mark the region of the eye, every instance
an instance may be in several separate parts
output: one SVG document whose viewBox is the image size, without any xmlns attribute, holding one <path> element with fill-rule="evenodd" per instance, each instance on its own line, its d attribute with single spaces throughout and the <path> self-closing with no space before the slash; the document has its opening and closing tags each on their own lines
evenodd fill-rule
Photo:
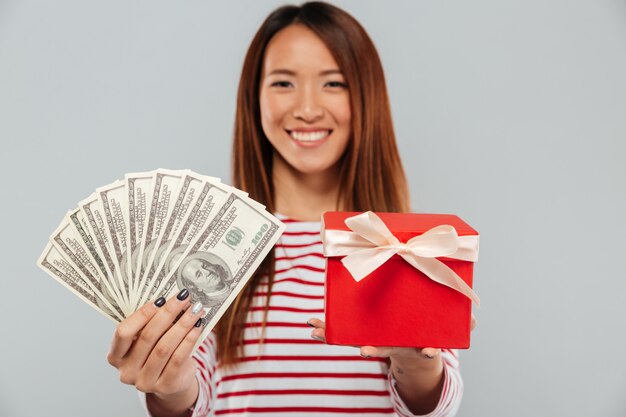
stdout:
<svg viewBox="0 0 626 417">
<path fill-rule="evenodd" d="M 291 83 L 288 81 L 276 81 L 271 84 L 272 87 L 286 87 L 284 88 L 291 86 Z"/>
<path fill-rule="evenodd" d="M 326 83 L 327 86 L 335 88 L 347 88 L 347 84 L 339 81 L 330 81 Z"/>
</svg>

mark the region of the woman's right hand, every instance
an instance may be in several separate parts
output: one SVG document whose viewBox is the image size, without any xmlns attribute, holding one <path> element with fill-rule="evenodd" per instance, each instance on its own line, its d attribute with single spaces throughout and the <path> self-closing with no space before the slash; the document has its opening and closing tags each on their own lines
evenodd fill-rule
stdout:
<svg viewBox="0 0 626 417">
<path fill-rule="evenodd" d="M 135 386 L 138 390 L 148 394 L 147 399 L 148 407 L 153 415 L 183 414 L 197 401 L 198 387 L 195 377 L 196 363 L 191 356 L 193 348 L 203 328 L 201 318 L 203 311 L 202 305 L 197 303 L 190 307 L 189 292 L 184 288 L 178 295 L 166 301 L 162 298 L 146 304 L 119 324 L 115 332 L 107 359 L 109 363 L 118 369 L 121 382 Z"/>
</svg>

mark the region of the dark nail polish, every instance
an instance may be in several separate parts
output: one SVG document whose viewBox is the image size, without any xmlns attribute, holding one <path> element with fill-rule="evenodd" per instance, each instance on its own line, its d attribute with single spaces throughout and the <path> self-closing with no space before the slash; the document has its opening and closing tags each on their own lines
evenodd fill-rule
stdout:
<svg viewBox="0 0 626 417">
<path fill-rule="evenodd" d="M 159 297 L 156 301 L 155 299 L 154 305 L 157 307 L 161 307 L 165 304 L 166 300 L 164 297 Z"/>
<path fill-rule="evenodd" d="M 177 299 L 181 301 L 185 300 L 189 295 L 189 291 L 186 289 L 182 289 L 177 296 Z"/>
<path fill-rule="evenodd" d="M 308 321 L 306 322 L 308 326 L 309 325 L 311 327 L 316 327 Z"/>
<path fill-rule="evenodd" d="M 199 318 L 196 322 L 194 326 L 196 327 L 200 327 L 203 323 L 203 319 L 201 318 Z"/>
<path fill-rule="evenodd" d="M 434 359 L 434 356 L 427 354 L 423 355 L 425 356 L 429 359 Z"/>
<path fill-rule="evenodd" d="M 370 355 L 360 355 L 365 359 L 367 359 L 371 357 Z"/>
</svg>

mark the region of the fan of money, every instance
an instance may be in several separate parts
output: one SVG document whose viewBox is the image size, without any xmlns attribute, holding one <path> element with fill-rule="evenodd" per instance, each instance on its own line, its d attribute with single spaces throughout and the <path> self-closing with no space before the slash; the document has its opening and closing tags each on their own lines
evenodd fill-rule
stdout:
<svg viewBox="0 0 626 417">
<path fill-rule="evenodd" d="M 249 198 L 245 192 L 222 183 L 219 178 L 203 176 L 188 170 L 158 169 L 150 172 L 126 174 L 124 179 L 99 188 L 91 195 L 78 203 L 78 207 L 68 212 L 52 235 L 37 263 L 42 269 L 88 304 L 115 322 L 121 321 L 149 300 L 188 289 L 194 302 L 199 300 L 204 307 L 203 321 L 206 325 L 200 340 L 208 334 L 272 248 L 286 227 L 259 203 Z"/>
</svg>

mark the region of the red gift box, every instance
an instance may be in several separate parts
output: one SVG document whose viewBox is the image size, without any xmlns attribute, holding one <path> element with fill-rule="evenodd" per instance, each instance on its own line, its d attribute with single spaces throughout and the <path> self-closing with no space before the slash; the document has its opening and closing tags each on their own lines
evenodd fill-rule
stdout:
<svg viewBox="0 0 626 417">
<path fill-rule="evenodd" d="M 430 257 L 420 252 L 432 267 L 422 269 L 432 276 L 432 270 L 441 272 L 440 262 L 448 267 L 468 286 L 464 291 L 468 291 L 477 303 L 478 299 L 470 289 L 473 281 L 473 262 L 459 259 L 476 259 L 478 246 L 478 233 L 457 216 L 444 214 L 376 213 L 381 220 L 372 219 L 375 213 L 328 212 L 323 215 L 322 238 L 327 259 L 326 267 L 325 300 L 326 341 L 331 344 L 361 346 L 388 346 L 454 348 L 468 348 L 470 344 L 471 301 L 468 295 L 435 281 L 405 260 L 406 250 L 400 250 L 358 282 L 343 263 L 362 269 L 363 260 L 369 261 L 371 252 L 352 259 L 352 263 L 342 260 L 345 256 L 335 256 L 345 251 L 346 236 L 352 237 L 352 251 L 361 250 L 366 246 L 387 248 L 379 240 L 377 244 L 371 243 L 371 231 L 367 239 L 361 238 L 346 225 L 347 218 L 349 223 L 358 217 L 363 228 L 363 220 L 370 226 L 365 216 L 374 223 L 382 221 L 400 244 L 412 240 L 426 240 L 425 252 L 429 252 L 431 229 L 442 230 L 461 242 L 461 246 L 472 246 L 470 256 L 459 256 L 461 252 L 467 249 L 447 251 L 445 256 Z"/>
</svg>

